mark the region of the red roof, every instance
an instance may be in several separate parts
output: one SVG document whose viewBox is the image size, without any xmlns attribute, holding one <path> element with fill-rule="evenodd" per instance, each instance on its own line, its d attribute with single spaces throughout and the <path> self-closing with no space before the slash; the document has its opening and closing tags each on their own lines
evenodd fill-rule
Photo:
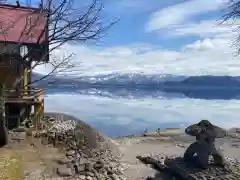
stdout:
<svg viewBox="0 0 240 180">
<path fill-rule="evenodd" d="M 47 23 L 46 16 L 45 18 L 45 13 L 35 8 L 18 7 L 9 5 L 0 5 L 0 41 L 10 42 L 14 43 L 31 44 L 41 44 L 47 41 L 47 34 L 45 30 L 44 29 Z"/>
</svg>

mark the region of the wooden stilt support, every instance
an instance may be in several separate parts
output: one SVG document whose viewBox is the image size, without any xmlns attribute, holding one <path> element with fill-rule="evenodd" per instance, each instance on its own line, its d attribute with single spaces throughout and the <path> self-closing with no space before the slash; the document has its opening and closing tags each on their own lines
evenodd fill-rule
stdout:
<svg viewBox="0 0 240 180">
<path fill-rule="evenodd" d="M 9 109 L 8 105 L 5 104 L 5 119 L 6 117 L 5 122 L 6 127 L 8 130 L 8 121 L 9 113 Z"/>
<path fill-rule="evenodd" d="M 36 103 L 34 106 L 34 114 L 33 123 L 35 130 L 37 127 L 37 121 L 38 107 Z"/>
<path fill-rule="evenodd" d="M 1 119 L 0 119 L 2 122 L 4 126 L 6 124 L 5 120 L 6 122 L 5 111 L 5 97 L 4 86 L 2 83 L 0 86 L 0 114 L 1 118 L 0 116 Z"/>
<path fill-rule="evenodd" d="M 6 103 L 5 98 L 6 98 L 5 93 L 5 89 L 4 84 L 0 84 L 0 147 L 1 147 L 7 144 L 8 142 L 8 134 L 7 129 L 5 125 L 6 124 L 5 107 Z"/>
<path fill-rule="evenodd" d="M 24 70 L 24 95 L 27 96 L 28 94 L 28 70 L 26 67 Z"/>
</svg>

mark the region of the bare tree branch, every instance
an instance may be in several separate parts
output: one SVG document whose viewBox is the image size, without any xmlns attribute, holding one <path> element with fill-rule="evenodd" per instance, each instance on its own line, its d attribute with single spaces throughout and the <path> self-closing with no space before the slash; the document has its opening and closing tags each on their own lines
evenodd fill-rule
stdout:
<svg viewBox="0 0 240 180">
<path fill-rule="evenodd" d="M 26 17 L 20 16 L 12 21 L 6 21 L 6 17 L 1 16 L 1 8 L 0 9 L 0 36 L 9 33 L 15 26 L 23 17 L 25 23 L 22 28 L 19 39 L 19 42 L 16 42 L 15 46 L 11 48 L 7 47 L 9 44 L 7 35 L 5 39 L 6 52 L 2 52 L 0 56 L 4 53 L 11 53 L 14 51 L 19 51 L 19 48 L 25 45 L 28 47 L 28 51 L 22 58 L 23 65 L 26 67 L 34 62 L 35 62 L 28 71 L 32 72 L 37 66 L 41 65 L 45 62 L 50 64 L 54 67 L 49 73 L 38 80 L 36 80 L 27 85 L 28 86 L 44 79 L 56 72 L 68 71 L 73 66 L 70 61 L 71 61 L 73 54 L 70 55 L 61 59 L 57 59 L 52 57 L 55 50 L 67 43 L 84 43 L 98 40 L 102 38 L 110 27 L 118 21 L 114 21 L 105 23 L 102 17 L 103 4 L 98 0 L 94 0 L 87 6 L 76 8 L 78 2 L 73 0 L 40 0 L 40 9 L 28 9 L 29 13 L 22 15 Z M 28 43 L 31 42 L 42 51 L 45 47 L 45 53 L 35 54 L 37 49 Z M 16 82 L 13 89 L 23 80 L 23 74 Z M 51 58 L 48 63 L 46 60 L 50 56 Z M 0 1 L 0 5 L 2 5 L 6 2 Z M 27 4 L 31 5 L 31 1 L 28 0 Z"/>
<path fill-rule="evenodd" d="M 240 53 L 240 28 L 239 24 L 240 12 L 240 0 L 229 0 L 228 4 L 227 2 L 227 6 L 224 10 L 225 12 L 220 21 L 220 25 L 225 24 L 226 24 L 233 27 L 233 32 L 235 32 L 237 36 L 233 43 L 233 47 L 235 47 L 237 51 L 237 54 L 235 55 L 239 55 Z"/>
</svg>

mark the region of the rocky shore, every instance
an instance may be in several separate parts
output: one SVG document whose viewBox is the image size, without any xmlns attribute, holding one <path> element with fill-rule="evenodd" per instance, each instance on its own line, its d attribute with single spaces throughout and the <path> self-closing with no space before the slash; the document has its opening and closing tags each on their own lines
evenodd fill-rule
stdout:
<svg viewBox="0 0 240 180">
<path fill-rule="evenodd" d="M 120 162 L 121 154 L 117 147 L 112 143 L 110 138 L 104 136 L 91 127 L 85 123 L 75 119 L 75 118 L 64 114 L 52 113 L 48 113 L 44 118 L 41 125 L 43 129 L 37 134 L 35 134 L 36 137 L 41 138 L 44 144 L 51 144 L 61 149 L 65 153 L 65 157 L 58 160 L 58 166 L 55 172 L 61 177 L 66 177 L 75 179 L 100 180 L 104 179 L 115 180 L 123 180 L 127 178 L 124 175 L 124 168 Z"/>
</svg>

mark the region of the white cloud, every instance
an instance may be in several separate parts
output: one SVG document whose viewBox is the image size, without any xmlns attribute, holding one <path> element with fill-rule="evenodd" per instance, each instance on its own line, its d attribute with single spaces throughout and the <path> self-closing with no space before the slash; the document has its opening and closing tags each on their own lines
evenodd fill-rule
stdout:
<svg viewBox="0 0 240 180">
<path fill-rule="evenodd" d="M 196 36 L 204 38 L 214 37 L 219 36 L 217 37 L 222 37 L 222 36 L 226 37 L 226 35 L 233 35 L 233 31 L 236 27 L 235 25 L 231 25 L 226 23 L 222 24 L 220 24 L 220 21 L 212 20 L 203 20 L 197 23 L 187 23 L 180 25 L 176 26 L 169 31 L 169 35 L 174 36 Z"/>
<path fill-rule="evenodd" d="M 182 24 L 189 20 L 190 20 L 195 16 L 200 14 L 209 12 L 217 10 L 221 8 L 228 0 L 210 0 L 212 1 L 206 0 L 191 0 L 183 3 L 178 4 L 161 9 L 158 11 L 152 14 L 151 18 L 146 27 L 147 31 L 153 31 L 158 30 L 164 28 L 171 28 L 177 25 Z"/>
<path fill-rule="evenodd" d="M 190 75 L 204 75 L 208 74 L 215 75 L 239 75 L 240 63 L 240 57 L 234 57 L 234 51 L 230 46 L 231 42 L 228 38 L 206 38 L 187 45 L 183 46 L 181 50 L 176 51 L 158 48 L 150 45 L 142 44 L 131 46 L 116 47 L 103 49 L 89 48 L 82 46 L 75 46 L 67 45 L 63 47 L 60 52 L 64 52 L 64 49 L 68 49 L 69 52 L 73 51 L 76 55 L 72 62 L 76 64 L 75 68 L 71 69 L 71 71 L 66 73 L 74 75 L 94 75 L 116 73 L 137 73 L 154 74 L 159 73 L 163 74 Z M 49 68 L 41 67 L 36 71 L 43 73 L 49 72 Z"/>
<path fill-rule="evenodd" d="M 240 123 L 238 116 L 239 116 L 240 101 L 236 100 L 214 100 L 184 99 L 149 99 L 134 100 L 126 99 L 111 99 L 102 97 L 78 95 L 60 94 L 46 96 L 46 108 L 49 111 L 62 112 L 70 114 L 82 119 L 91 124 L 98 123 L 101 121 L 101 123 L 108 124 L 123 125 L 133 128 L 132 124 L 137 124 L 136 128 L 141 129 L 144 125 L 148 124 L 179 123 L 184 122 L 188 124 L 194 123 L 202 119 L 208 119 L 215 124 L 227 128 L 235 126 L 239 127 Z M 84 103 L 84 106 L 72 106 L 75 104 L 79 104 L 79 102 Z"/>
</svg>

